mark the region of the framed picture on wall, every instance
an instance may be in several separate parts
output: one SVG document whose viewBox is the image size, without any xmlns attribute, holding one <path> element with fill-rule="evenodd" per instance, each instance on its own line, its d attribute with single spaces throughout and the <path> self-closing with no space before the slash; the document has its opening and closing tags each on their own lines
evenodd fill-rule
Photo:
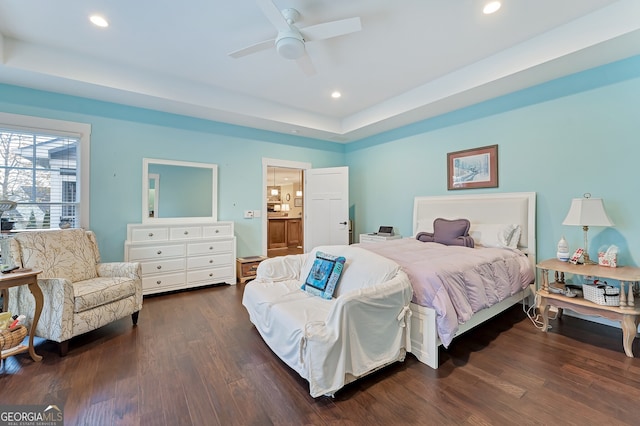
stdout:
<svg viewBox="0 0 640 426">
<path fill-rule="evenodd" d="M 294 207 L 302 207 L 303 205 L 303 199 L 301 197 L 297 197 L 295 198 L 294 199 Z"/>
<path fill-rule="evenodd" d="M 488 146 L 453 152 L 447 154 L 447 172 L 448 190 L 498 187 L 498 144 Z"/>
</svg>

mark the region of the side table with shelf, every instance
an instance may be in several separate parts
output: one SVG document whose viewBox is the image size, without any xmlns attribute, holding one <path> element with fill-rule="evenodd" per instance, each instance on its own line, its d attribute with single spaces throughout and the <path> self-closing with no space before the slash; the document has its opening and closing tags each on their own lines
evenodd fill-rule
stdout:
<svg viewBox="0 0 640 426">
<path fill-rule="evenodd" d="M 625 266 L 616 268 L 606 267 L 598 265 L 582 264 L 575 265 L 568 262 L 563 262 L 556 259 L 548 259 L 536 265 L 542 274 L 542 286 L 537 292 L 539 299 L 538 306 L 541 312 L 543 323 L 542 331 L 546 332 L 548 328 L 548 315 L 549 307 L 553 306 L 561 310 L 566 308 L 585 315 L 598 316 L 620 322 L 623 333 L 623 345 L 625 353 L 628 357 L 633 357 L 632 344 L 636 335 L 640 314 L 640 306 L 636 305 L 633 293 L 633 283 L 640 280 L 640 268 Z M 565 273 L 584 276 L 592 276 L 607 279 L 618 280 L 620 284 L 620 306 L 599 305 L 581 297 L 568 297 L 564 295 L 549 292 L 549 285 L 563 285 L 563 277 Z M 548 275 L 549 271 L 554 271 L 558 281 L 550 283 Z M 628 293 L 625 295 L 625 287 L 628 283 Z"/>
<path fill-rule="evenodd" d="M 0 288 L 3 294 L 3 311 L 8 310 L 8 288 L 16 286 L 27 285 L 35 300 L 35 310 L 33 320 L 29 332 L 29 341 L 28 346 L 21 345 L 2 351 L 0 355 L 0 359 L 4 359 L 10 356 L 20 353 L 28 351 L 31 357 L 34 361 L 40 361 L 43 357 L 36 354 L 33 343 L 36 327 L 41 314 L 44 300 L 42 292 L 37 281 L 37 276 L 43 271 L 37 270 L 26 270 L 23 272 L 15 272 L 4 274 L 0 274 Z"/>
</svg>

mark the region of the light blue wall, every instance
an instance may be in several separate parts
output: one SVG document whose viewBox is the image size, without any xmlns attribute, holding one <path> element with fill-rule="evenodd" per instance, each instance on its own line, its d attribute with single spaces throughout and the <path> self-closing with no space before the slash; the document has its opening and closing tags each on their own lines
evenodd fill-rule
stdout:
<svg viewBox="0 0 640 426">
<path fill-rule="evenodd" d="M 142 216 L 142 161 L 143 157 L 213 163 L 218 164 L 218 220 L 234 221 L 237 240 L 237 255 L 242 256 L 260 254 L 262 245 L 261 221 L 243 219 L 243 210 L 265 210 L 262 194 L 262 157 L 311 163 L 315 167 L 344 166 L 344 147 L 338 144 L 273 133 L 113 104 L 0 84 L 0 111 L 5 112 L 88 123 L 92 125 L 91 146 L 90 227 L 95 230 L 104 262 L 123 260 L 127 223 L 140 223 Z"/>
<path fill-rule="evenodd" d="M 412 234 L 412 205 L 414 196 L 471 193 L 535 191 L 537 195 L 537 224 L 538 260 L 555 256 L 557 241 L 565 234 L 572 251 L 583 245 L 582 228 L 561 225 L 573 197 L 580 197 L 586 192 L 603 199 L 608 212 L 616 226 L 612 228 L 592 228 L 589 232 L 589 250 L 592 257 L 596 256 L 598 246 L 605 244 L 616 244 L 621 248 L 620 263 L 630 265 L 640 265 L 640 203 L 638 195 L 638 171 L 640 155 L 640 56 L 558 80 L 381 135 L 360 141 L 347 147 L 347 164 L 350 168 L 350 196 L 356 233 L 369 232 L 381 225 L 395 225 L 405 237 Z M 447 191 L 446 160 L 448 152 L 495 144 L 499 146 L 499 188 Z"/>
<path fill-rule="evenodd" d="M 532 191 L 538 193 L 538 258 L 554 257 L 557 240 L 564 234 L 573 250 L 582 245 L 582 229 L 561 225 L 572 198 L 587 192 L 603 199 L 616 228 L 594 228 L 590 231 L 592 255 L 600 244 L 618 244 L 622 250 L 620 260 L 622 264 L 640 265 L 640 219 L 636 213 L 640 205 L 636 196 L 637 178 L 634 173 L 640 157 L 640 56 L 565 78 L 344 146 L 119 105 L 0 84 L 0 111 L 90 123 L 92 127 L 91 150 L 91 228 L 96 230 L 104 260 L 122 260 L 127 223 L 139 223 L 141 219 L 141 197 L 142 157 L 217 163 L 219 167 L 219 219 L 235 221 L 239 256 L 259 253 L 261 245 L 261 221 L 242 219 L 242 211 L 262 209 L 262 157 L 313 163 L 313 167 L 349 166 L 351 214 L 356 226 L 355 233 L 368 232 L 383 224 L 395 225 L 403 235 L 410 235 L 413 196 L 446 194 L 446 154 L 453 151 L 494 144 L 499 144 L 499 188 L 462 191 L 466 193 Z"/>
</svg>

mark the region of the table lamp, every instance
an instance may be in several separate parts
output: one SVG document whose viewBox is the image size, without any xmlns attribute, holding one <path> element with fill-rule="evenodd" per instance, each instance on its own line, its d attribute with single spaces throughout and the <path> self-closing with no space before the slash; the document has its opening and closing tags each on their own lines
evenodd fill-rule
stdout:
<svg viewBox="0 0 640 426">
<path fill-rule="evenodd" d="M 603 202 L 601 198 L 591 198 L 591 194 L 585 193 L 583 198 L 576 198 L 572 199 L 570 209 L 562 224 L 565 225 L 582 226 L 584 233 L 584 251 L 583 256 L 585 264 L 596 264 L 596 262 L 591 261 L 588 252 L 588 234 L 589 226 L 613 226 L 613 223 L 606 213 Z"/>
</svg>

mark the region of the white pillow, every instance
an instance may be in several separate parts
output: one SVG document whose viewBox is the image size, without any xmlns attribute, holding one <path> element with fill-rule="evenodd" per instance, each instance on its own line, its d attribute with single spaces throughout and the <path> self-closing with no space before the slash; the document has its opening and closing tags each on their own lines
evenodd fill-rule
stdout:
<svg viewBox="0 0 640 426">
<path fill-rule="evenodd" d="M 517 248 L 521 233 L 521 229 L 520 225 L 514 224 L 472 224 L 470 229 L 469 234 L 474 240 L 475 244 L 485 247 L 511 248 L 513 249 Z"/>
</svg>

